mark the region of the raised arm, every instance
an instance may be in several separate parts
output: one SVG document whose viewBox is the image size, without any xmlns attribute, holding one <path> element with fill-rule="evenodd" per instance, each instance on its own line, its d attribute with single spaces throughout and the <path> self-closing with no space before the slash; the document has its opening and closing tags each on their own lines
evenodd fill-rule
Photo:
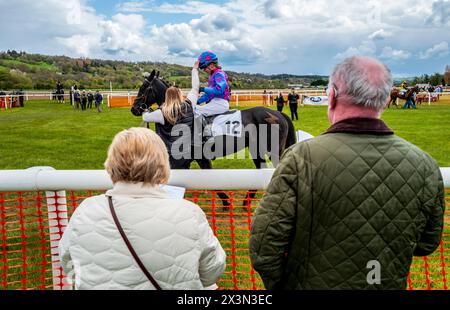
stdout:
<svg viewBox="0 0 450 310">
<path fill-rule="evenodd" d="M 192 104 L 194 106 L 197 104 L 199 92 L 199 84 L 200 86 L 198 71 L 198 62 L 197 60 L 193 67 L 191 75 L 192 79 L 192 88 L 188 95 L 187 94 L 187 98 Z"/>
</svg>

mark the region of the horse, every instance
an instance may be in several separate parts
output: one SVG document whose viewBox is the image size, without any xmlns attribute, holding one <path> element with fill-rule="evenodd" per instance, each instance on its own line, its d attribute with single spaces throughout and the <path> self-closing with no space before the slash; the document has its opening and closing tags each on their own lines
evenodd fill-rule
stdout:
<svg viewBox="0 0 450 310">
<path fill-rule="evenodd" d="M 416 101 L 418 105 L 420 105 L 428 99 L 428 94 L 423 92 L 419 92 L 416 97 Z"/>
<path fill-rule="evenodd" d="M 393 103 L 398 109 L 399 105 L 397 103 L 397 98 L 406 100 L 411 99 L 415 104 L 415 101 L 413 97 L 415 93 L 419 93 L 419 87 L 416 85 L 415 87 L 409 88 L 408 89 L 405 94 L 400 94 L 400 90 L 397 88 L 393 88 L 391 91 L 390 96 L 390 100 L 388 104 L 388 108 L 390 108 L 390 104 Z"/>
<path fill-rule="evenodd" d="M 221 136 L 214 138 L 214 147 L 220 148 L 232 144 L 233 148 L 220 149 L 219 152 L 225 156 L 238 152 L 248 147 L 254 164 L 258 170 L 267 166 L 266 155 L 271 159 L 275 167 L 278 164 L 282 154 L 285 150 L 296 143 L 296 135 L 294 125 L 290 119 L 286 114 L 264 107 L 256 107 L 241 111 L 242 123 L 243 128 L 256 128 L 256 131 L 250 131 L 244 130 L 240 138 L 227 136 Z M 149 76 L 145 78 L 140 88 L 131 108 L 131 113 L 135 116 L 141 116 L 145 110 L 151 110 L 152 105 L 156 103 L 159 108 L 164 104 L 166 90 L 170 87 L 169 83 L 159 76 L 159 72 L 153 70 Z M 198 158 L 189 160 L 188 165 L 183 167 L 170 167 L 173 169 L 189 169 L 192 162 L 196 161 L 199 165 L 201 169 L 213 169 L 212 162 L 215 158 L 211 158 L 205 155 L 202 147 L 201 154 L 201 158 Z M 278 143 L 275 147 L 271 145 L 272 130 L 278 130 L 274 134 L 278 134 Z M 217 192 L 225 207 L 228 205 L 228 196 L 222 192 Z M 248 192 L 250 199 L 254 198 L 256 191 L 252 190 Z M 266 125 L 267 131 L 261 130 L 264 126 L 259 125 Z M 258 150 L 252 148 L 256 143 Z M 156 124 L 156 131 L 158 134 L 158 124 Z"/>
</svg>

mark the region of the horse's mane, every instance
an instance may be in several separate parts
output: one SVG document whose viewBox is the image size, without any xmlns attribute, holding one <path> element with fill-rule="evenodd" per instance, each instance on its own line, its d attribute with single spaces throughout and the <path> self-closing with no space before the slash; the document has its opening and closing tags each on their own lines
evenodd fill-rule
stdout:
<svg viewBox="0 0 450 310">
<path fill-rule="evenodd" d="M 167 81 L 163 78 L 165 77 L 159 77 L 158 80 L 162 82 L 167 88 L 171 87 L 171 84 Z"/>
</svg>

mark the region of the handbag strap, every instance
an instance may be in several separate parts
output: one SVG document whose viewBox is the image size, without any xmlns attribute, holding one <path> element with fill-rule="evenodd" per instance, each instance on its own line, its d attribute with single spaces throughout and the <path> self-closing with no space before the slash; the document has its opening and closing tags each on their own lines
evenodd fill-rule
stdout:
<svg viewBox="0 0 450 310">
<path fill-rule="evenodd" d="M 114 208 L 111 195 L 106 197 L 108 197 L 109 205 L 110 210 L 115 223 L 122 237 L 130 252 L 140 268 L 149 280 L 157 290 L 162 290 L 162 289 L 157 282 L 149 272 L 144 265 L 140 259 L 132 246 L 123 229 L 120 223 Z"/>
</svg>

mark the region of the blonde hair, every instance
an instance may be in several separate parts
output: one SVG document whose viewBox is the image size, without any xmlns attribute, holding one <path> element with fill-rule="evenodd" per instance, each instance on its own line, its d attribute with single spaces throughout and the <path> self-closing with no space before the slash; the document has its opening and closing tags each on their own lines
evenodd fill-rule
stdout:
<svg viewBox="0 0 450 310">
<path fill-rule="evenodd" d="M 135 183 L 142 182 L 153 186 L 167 183 L 170 176 L 170 170 L 168 153 L 165 145 L 159 136 L 151 130 L 144 128 L 132 128 L 122 131 L 115 136 L 108 150 L 108 156 L 104 164 L 107 171 L 114 183 L 119 182 L 130 182 Z"/>
<path fill-rule="evenodd" d="M 161 110 L 165 118 L 170 124 L 175 125 L 178 119 L 179 115 L 184 115 L 182 110 L 183 96 L 180 89 L 175 87 L 169 87 L 166 91 L 165 102 L 162 106 Z"/>
</svg>

